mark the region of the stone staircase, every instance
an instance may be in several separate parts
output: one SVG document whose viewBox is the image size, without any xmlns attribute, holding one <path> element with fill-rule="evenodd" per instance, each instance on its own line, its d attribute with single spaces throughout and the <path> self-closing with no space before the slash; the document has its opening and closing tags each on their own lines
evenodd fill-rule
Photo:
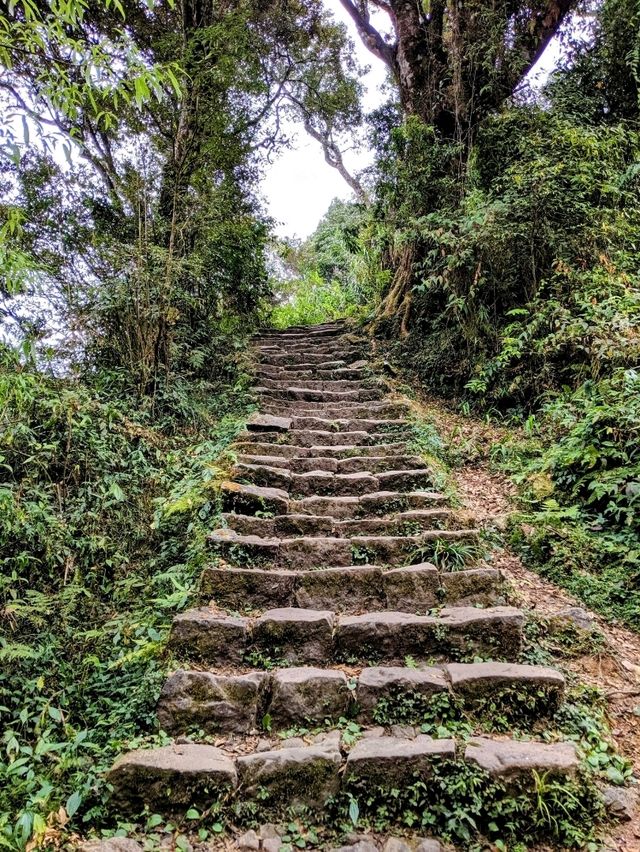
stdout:
<svg viewBox="0 0 640 852">
<path fill-rule="evenodd" d="M 202 594 L 211 604 L 181 613 L 174 620 L 169 646 L 184 665 L 167 679 L 158 703 L 159 726 L 176 739 L 172 745 L 127 753 L 110 770 L 115 806 L 132 815 L 144 809 L 179 816 L 187 807 L 231 809 L 236 824 L 302 808 L 307 817 L 320 819 L 356 800 L 361 814 L 377 795 L 467 767 L 498 783 L 505 796 L 514 785 L 526 788 L 535 772 L 568 779 L 577 773 L 578 761 L 573 744 L 499 737 L 435 738 L 420 732 L 420 724 L 442 706 L 468 719 L 488 710 L 518 712 L 520 703 L 534 719 L 555 711 L 564 698 L 564 677 L 552 668 L 519 664 L 525 615 L 505 602 L 507 593 L 500 571 L 486 566 L 450 572 L 422 560 L 436 542 L 474 541 L 479 531 L 456 526 L 456 516 L 434 487 L 433 471 L 408 445 L 411 433 L 407 403 L 394 399 L 368 368 L 366 343 L 340 322 L 309 328 L 266 333 L 255 339 L 259 408 L 236 445 L 237 459 L 231 479 L 222 485 L 223 526 L 211 532 L 212 564 L 203 570 Z"/>
</svg>

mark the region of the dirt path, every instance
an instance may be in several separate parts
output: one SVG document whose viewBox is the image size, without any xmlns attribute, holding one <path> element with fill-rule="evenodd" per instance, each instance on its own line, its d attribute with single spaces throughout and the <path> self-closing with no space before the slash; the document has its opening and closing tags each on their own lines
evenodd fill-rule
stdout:
<svg viewBox="0 0 640 852">
<path fill-rule="evenodd" d="M 602 650 L 563 661 L 564 665 L 586 683 L 602 689 L 605 695 L 612 731 L 619 749 L 633 764 L 635 776 L 640 776 L 640 635 L 622 626 L 610 623 L 598 614 L 588 610 L 580 600 L 525 567 L 519 557 L 507 549 L 498 549 L 494 555 L 494 563 L 502 569 L 517 591 L 520 606 L 546 617 L 565 616 L 568 610 L 576 610 L 604 636 Z M 515 510 L 516 488 L 508 477 L 491 469 L 489 458 L 492 445 L 504 438 L 508 431 L 471 418 L 462 417 L 431 398 L 422 398 L 419 403 L 423 414 L 434 422 L 449 449 L 465 463 L 453 469 L 452 475 L 463 509 L 467 510 L 478 525 L 501 528 L 509 514 Z M 638 852 L 640 848 L 640 808 L 636 808 L 634 820 L 615 825 L 606 841 L 606 849 L 618 852 Z"/>
</svg>

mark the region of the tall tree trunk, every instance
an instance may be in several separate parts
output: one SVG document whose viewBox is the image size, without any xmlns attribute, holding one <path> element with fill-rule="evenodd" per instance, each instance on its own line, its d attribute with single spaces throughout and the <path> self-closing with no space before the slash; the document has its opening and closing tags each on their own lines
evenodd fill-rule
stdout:
<svg viewBox="0 0 640 852">
<path fill-rule="evenodd" d="M 538 59 L 566 16 L 577 4 L 577 0 L 532 0 L 526 3 L 486 0 L 473 0 L 463 3 L 457 0 L 340 0 L 354 21 L 364 45 L 388 66 L 396 83 L 404 113 L 417 116 L 436 128 L 445 139 L 458 139 L 470 145 L 475 130 L 484 117 L 497 108 L 510 96 Z M 371 7 L 382 9 L 389 15 L 396 39 L 392 43 L 384 38 L 370 22 Z"/>
</svg>

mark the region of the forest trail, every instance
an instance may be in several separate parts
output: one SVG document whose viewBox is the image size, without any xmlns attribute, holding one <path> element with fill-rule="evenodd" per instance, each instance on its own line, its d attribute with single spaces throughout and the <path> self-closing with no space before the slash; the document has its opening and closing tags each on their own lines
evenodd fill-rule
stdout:
<svg viewBox="0 0 640 852">
<path fill-rule="evenodd" d="M 320 848 L 348 846 L 359 852 L 435 852 L 446 847 L 436 838 L 444 813 L 460 814 L 461 792 L 472 830 L 495 837 L 514 816 L 513 801 L 528 825 L 546 791 L 567 789 L 580 797 L 580 754 L 574 739 L 545 727 L 566 699 L 568 683 L 557 667 L 533 663 L 526 634 L 527 613 L 514 603 L 514 589 L 496 564 L 462 565 L 465 555 L 476 553 L 481 532 L 437 490 L 432 468 L 412 446 L 411 406 L 370 370 L 369 342 L 338 322 L 265 333 L 254 340 L 260 408 L 235 446 L 237 460 L 229 481 L 223 483 L 224 526 L 209 535 L 215 559 L 202 574 L 203 606 L 182 613 L 174 619 L 169 645 L 183 665 L 168 678 L 157 705 L 160 727 L 175 739 L 171 745 L 124 754 L 110 771 L 114 802 L 122 812 L 183 813 L 186 808 L 227 810 L 238 829 L 228 848 L 276 850 L 297 838 L 282 838 L 272 825 L 283 814 L 303 814 L 301 825 L 354 825 L 352 836 L 327 835 Z M 361 820 L 385 814 L 384 832 L 359 836 Z M 413 810 L 428 818 L 410 833 L 405 815 Z"/>
</svg>

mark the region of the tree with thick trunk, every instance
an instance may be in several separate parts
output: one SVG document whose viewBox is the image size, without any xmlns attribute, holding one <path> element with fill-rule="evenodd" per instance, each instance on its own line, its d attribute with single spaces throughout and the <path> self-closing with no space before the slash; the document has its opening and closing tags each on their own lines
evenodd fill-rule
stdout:
<svg viewBox="0 0 640 852">
<path fill-rule="evenodd" d="M 370 51 L 387 65 L 398 88 L 403 112 L 417 116 L 436 129 L 445 138 L 458 140 L 469 146 L 479 123 L 488 114 L 499 107 L 515 90 L 539 58 L 567 15 L 578 4 L 576 0 L 448 0 L 340 0 L 356 25 L 362 41 Z M 388 14 L 394 33 L 393 42 L 384 37 L 371 21 L 371 12 L 376 9 Z"/>
</svg>

